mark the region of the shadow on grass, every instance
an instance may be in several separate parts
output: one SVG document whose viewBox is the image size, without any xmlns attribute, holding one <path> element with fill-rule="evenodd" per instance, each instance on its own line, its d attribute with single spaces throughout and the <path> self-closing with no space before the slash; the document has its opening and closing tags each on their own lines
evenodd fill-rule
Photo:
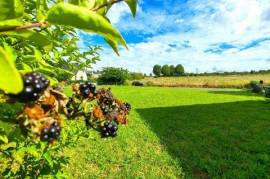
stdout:
<svg viewBox="0 0 270 179">
<path fill-rule="evenodd" d="M 270 177 L 270 106 L 262 101 L 245 101 L 243 102 L 237 102 L 199 105 L 141 109 L 137 109 L 142 118 L 147 122 L 152 130 L 156 133 L 160 140 L 172 157 L 180 161 L 187 178 L 265 178 Z"/>
<path fill-rule="evenodd" d="M 252 93 L 250 90 L 209 90 L 209 93 L 214 94 L 231 95 L 246 96 L 263 96 L 262 92 L 261 94 Z"/>
</svg>

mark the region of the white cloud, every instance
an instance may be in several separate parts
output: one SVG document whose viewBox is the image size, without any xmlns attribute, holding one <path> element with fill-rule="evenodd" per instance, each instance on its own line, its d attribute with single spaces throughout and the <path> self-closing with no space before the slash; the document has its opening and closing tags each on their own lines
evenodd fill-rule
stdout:
<svg viewBox="0 0 270 179">
<path fill-rule="evenodd" d="M 108 14 L 108 16 L 112 24 L 116 24 L 120 21 L 121 17 L 122 17 L 130 13 L 130 11 L 127 5 L 123 3 L 118 3 L 113 6 L 112 7 L 109 11 Z"/>
<path fill-rule="evenodd" d="M 125 21 L 124 14 L 130 11 L 126 7 L 120 10 L 120 15 L 116 15 L 118 11 L 111 11 L 114 15 L 114 23 L 123 31 L 138 31 L 138 33 L 155 35 L 144 42 L 133 44 L 129 44 L 130 51 L 121 50 L 121 56 L 117 57 L 111 50 L 106 48 L 102 54 L 102 61 L 97 63 L 96 68 L 100 68 L 104 66 L 114 66 L 125 67 L 133 71 L 138 71 L 150 73 L 154 64 L 176 64 L 180 63 L 184 65 L 188 71 L 195 71 L 196 67 L 202 71 L 210 71 L 215 67 L 220 70 L 237 70 L 266 69 L 270 66 L 270 62 L 266 60 L 270 57 L 270 45 L 269 41 L 263 41 L 260 45 L 241 51 L 238 49 L 255 40 L 270 36 L 270 0 L 233 0 L 211 1 L 204 1 L 190 0 L 187 5 L 188 10 L 196 14 L 192 16 L 183 16 L 181 13 L 177 14 L 169 14 L 164 11 L 160 12 L 153 10 L 145 12 L 139 7 L 139 17 L 134 23 Z M 204 51 L 209 48 L 214 44 L 218 44 L 223 42 L 230 43 L 238 47 L 229 49 L 220 54 L 208 53 Z M 189 40 L 189 48 L 185 48 L 180 45 Z M 182 29 L 186 26 L 190 26 L 192 31 L 186 31 Z M 170 44 L 178 44 L 174 48 Z"/>
</svg>

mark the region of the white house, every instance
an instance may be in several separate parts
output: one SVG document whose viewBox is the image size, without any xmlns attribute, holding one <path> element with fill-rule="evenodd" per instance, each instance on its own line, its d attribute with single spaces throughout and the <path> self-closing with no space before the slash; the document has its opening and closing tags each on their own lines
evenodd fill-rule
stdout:
<svg viewBox="0 0 270 179">
<path fill-rule="evenodd" d="M 86 71 L 78 71 L 75 76 L 73 76 L 71 80 L 74 81 L 80 80 L 85 81 L 89 80 L 87 79 L 87 75 Z"/>
</svg>

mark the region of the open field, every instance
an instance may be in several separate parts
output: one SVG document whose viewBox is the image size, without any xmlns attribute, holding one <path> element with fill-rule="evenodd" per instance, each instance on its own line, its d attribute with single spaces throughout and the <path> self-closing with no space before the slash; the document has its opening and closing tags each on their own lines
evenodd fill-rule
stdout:
<svg viewBox="0 0 270 179">
<path fill-rule="evenodd" d="M 182 178 L 185 174 L 185 178 L 270 178 L 270 131 L 270 105 L 263 97 L 255 95 L 243 90 L 215 89 L 200 89 L 145 87 L 121 87 L 112 86 L 113 93 L 118 97 L 132 104 L 132 109 L 128 126 L 120 126 L 119 135 L 115 138 L 102 139 L 95 130 L 90 130 L 90 138 L 81 138 L 76 146 L 65 151 L 72 161 L 65 169 L 70 178 Z M 4 116 L 15 114 L 5 111 L 5 105 L 1 103 L 0 118 L 8 118 Z M 69 88 L 66 93 L 71 94 Z M 5 124 L 0 122 L 1 127 Z"/>
<path fill-rule="evenodd" d="M 252 74 L 248 75 L 241 75 L 211 76 L 199 76 L 171 77 L 161 77 L 157 78 L 151 77 L 147 77 L 141 81 L 147 84 L 152 84 L 149 86 L 158 86 L 177 87 L 195 87 L 216 88 L 243 88 L 247 86 L 252 80 L 262 80 L 266 83 L 264 84 L 270 85 L 270 74 L 264 74 L 256 75 L 258 74 L 253 75 Z"/>
<path fill-rule="evenodd" d="M 253 95 L 246 91 L 230 90 L 183 89 L 171 88 L 157 88 L 112 87 L 113 92 L 119 97 L 130 102 L 133 107 L 130 117 L 130 124 L 121 127 L 117 139 L 101 139 L 94 131 L 91 139 L 82 139 L 77 147 L 66 152 L 72 157 L 72 162 L 67 168 L 70 174 L 76 178 L 91 178 L 95 177 L 108 178 L 156 178 L 180 178 L 184 172 L 187 178 L 223 178 L 262 178 L 270 176 L 270 145 L 269 141 L 270 115 L 269 105 L 265 101 L 263 97 Z"/>
</svg>

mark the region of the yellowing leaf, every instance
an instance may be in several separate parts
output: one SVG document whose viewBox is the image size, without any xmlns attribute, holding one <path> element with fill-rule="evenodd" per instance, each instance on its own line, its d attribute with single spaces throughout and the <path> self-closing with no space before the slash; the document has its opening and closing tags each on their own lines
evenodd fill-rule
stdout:
<svg viewBox="0 0 270 179">
<path fill-rule="evenodd" d="M 23 84 L 21 76 L 15 66 L 14 61 L 15 61 L 11 56 L 6 53 L 2 47 L 0 47 L 0 73 L 1 71 L 0 80 L 0 89 L 1 89 L 8 93 L 13 93 L 15 94 L 21 92 L 23 88 Z"/>
</svg>

